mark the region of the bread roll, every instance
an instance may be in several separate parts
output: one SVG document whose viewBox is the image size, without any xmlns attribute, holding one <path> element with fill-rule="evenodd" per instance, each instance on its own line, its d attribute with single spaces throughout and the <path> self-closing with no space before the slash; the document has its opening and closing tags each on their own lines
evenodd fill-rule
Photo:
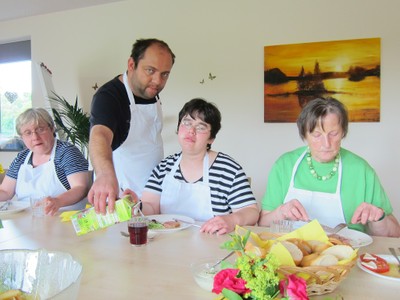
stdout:
<svg viewBox="0 0 400 300">
<path fill-rule="evenodd" d="M 324 251 L 326 249 L 330 247 L 330 245 L 321 241 L 315 240 L 310 240 L 306 242 L 310 245 L 310 246 L 312 250 L 312 253 L 320 253 Z"/>
<path fill-rule="evenodd" d="M 338 263 L 338 258 L 335 256 L 331 254 L 320 254 L 322 255 L 318 255 L 314 260 L 313 259 L 310 263 L 311 266 L 330 266 L 337 265 Z"/>
<path fill-rule="evenodd" d="M 265 248 L 261 248 L 256 246 L 251 243 L 247 243 L 245 246 L 245 252 L 248 253 L 252 253 L 260 257 L 265 257 L 267 253 L 267 249 Z"/>
<path fill-rule="evenodd" d="M 288 241 L 281 241 L 281 244 L 288 250 L 292 257 L 296 266 L 299 266 L 303 258 L 303 254 L 299 247 L 293 243 Z"/>
<path fill-rule="evenodd" d="M 305 267 L 310 266 L 313 261 L 319 256 L 319 253 L 314 253 L 304 256 L 300 264 L 300 266 Z"/>
<path fill-rule="evenodd" d="M 312 245 L 309 245 L 307 241 L 295 238 L 287 239 L 287 241 L 294 243 L 297 247 L 298 246 L 301 251 L 302 251 L 304 257 L 305 256 L 310 254 L 313 252 L 311 246 Z"/>
<path fill-rule="evenodd" d="M 334 255 L 338 260 L 349 259 L 354 251 L 352 247 L 347 245 L 335 245 L 333 246 L 332 246 L 323 251 L 322 254 L 327 254 Z"/>
</svg>

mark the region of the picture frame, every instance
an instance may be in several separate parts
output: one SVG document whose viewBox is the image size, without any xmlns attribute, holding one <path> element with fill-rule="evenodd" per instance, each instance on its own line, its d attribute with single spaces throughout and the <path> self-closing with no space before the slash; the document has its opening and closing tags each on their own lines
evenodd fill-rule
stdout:
<svg viewBox="0 0 400 300">
<path fill-rule="evenodd" d="M 332 97 L 342 102 L 348 108 L 349 122 L 380 122 L 380 38 L 368 38 L 366 39 L 359 39 L 270 46 L 264 46 L 264 123 L 283 122 L 295 122 L 302 108 L 312 99 Z"/>
</svg>

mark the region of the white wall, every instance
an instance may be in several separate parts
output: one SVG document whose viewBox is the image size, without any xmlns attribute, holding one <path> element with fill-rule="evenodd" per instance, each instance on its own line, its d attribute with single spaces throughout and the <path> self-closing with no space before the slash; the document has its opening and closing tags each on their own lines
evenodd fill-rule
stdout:
<svg viewBox="0 0 400 300">
<path fill-rule="evenodd" d="M 184 103 L 194 97 L 201 96 L 216 103 L 223 114 L 223 127 L 214 145 L 214 149 L 228 153 L 239 161 L 252 179 L 252 185 L 258 201 L 263 196 L 270 167 L 279 155 L 302 144 L 298 136 L 295 124 L 272 124 L 263 122 L 263 47 L 269 45 L 381 37 L 381 123 L 351 123 L 349 134 L 343 145 L 367 159 L 376 170 L 395 208 L 396 216 L 400 217 L 400 196 L 398 171 L 400 167 L 400 133 L 397 122 L 397 116 L 400 109 L 398 90 L 400 75 L 400 25 L 398 20 L 399 2 L 390 0 L 373 1 L 355 0 L 304 0 L 300 1 L 282 0 L 204 0 L 200 1 L 172 0 L 135 1 L 131 0 L 0 23 L 0 43 L 26 36 L 31 36 L 33 61 L 43 62 L 52 70 L 55 89 L 61 95 L 72 101 L 77 94 L 85 111 L 89 110 L 94 83 L 103 84 L 114 76 L 124 71 L 132 43 L 138 38 L 156 37 L 165 40 L 175 52 L 177 59 L 168 83 L 161 95 L 163 100 L 165 121 L 164 134 L 166 155 L 179 149 L 175 133 L 177 114 Z M 34 106 L 43 105 L 37 79 L 34 78 Z M 1 153 L 1 161 L 6 167 L 16 153 Z M 212 81 L 206 80 L 209 72 L 218 77 Z M 206 84 L 198 83 L 204 78 Z"/>
</svg>

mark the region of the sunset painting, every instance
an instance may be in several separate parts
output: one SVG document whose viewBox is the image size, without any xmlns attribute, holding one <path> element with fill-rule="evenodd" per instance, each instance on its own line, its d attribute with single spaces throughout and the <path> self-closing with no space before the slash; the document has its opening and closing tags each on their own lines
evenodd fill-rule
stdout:
<svg viewBox="0 0 400 300">
<path fill-rule="evenodd" d="M 349 113 L 349 121 L 354 122 L 380 122 L 380 38 L 362 39 L 309 43 L 271 46 L 264 46 L 264 122 L 295 122 L 302 108 L 307 103 L 318 97 L 333 97 L 345 104 Z"/>
</svg>

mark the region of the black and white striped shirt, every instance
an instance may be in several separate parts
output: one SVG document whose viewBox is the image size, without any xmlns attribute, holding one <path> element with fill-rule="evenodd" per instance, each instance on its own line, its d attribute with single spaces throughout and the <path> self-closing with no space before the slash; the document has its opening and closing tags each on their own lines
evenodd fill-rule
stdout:
<svg viewBox="0 0 400 300">
<path fill-rule="evenodd" d="M 215 215 L 224 215 L 232 213 L 232 210 L 241 208 L 257 203 L 253 194 L 247 177 L 241 166 L 229 156 L 223 153 L 219 152 L 215 160 L 209 169 L 209 182 L 211 193 L 212 208 Z M 177 153 L 162 160 L 157 167 L 153 169 L 152 173 L 144 189 L 154 193 L 162 194 L 162 184 L 166 174 L 170 172 L 173 166 L 182 153 Z M 177 180 L 186 182 L 179 167 L 174 175 Z M 202 177 L 199 181 L 203 181 Z"/>
<path fill-rule="evenodd" d="M 54 163 L 57 176 L 60 181 L 67 190 L 71 188 L 67 178 L 71 174 L 88 171 L 88 162 L 78 148 L 68 142 L 62 141 L 56 139 L 56 143 L 57 143 L 55 152 Z M 18 153 L 17 157 L 12 162 L 8 171 L 7 172 L 7 176 L 17 180 L 19 170 L 21 166 L 25 161 L 25 159 L 30 151 L 28 148 Z"/>
</svg>

